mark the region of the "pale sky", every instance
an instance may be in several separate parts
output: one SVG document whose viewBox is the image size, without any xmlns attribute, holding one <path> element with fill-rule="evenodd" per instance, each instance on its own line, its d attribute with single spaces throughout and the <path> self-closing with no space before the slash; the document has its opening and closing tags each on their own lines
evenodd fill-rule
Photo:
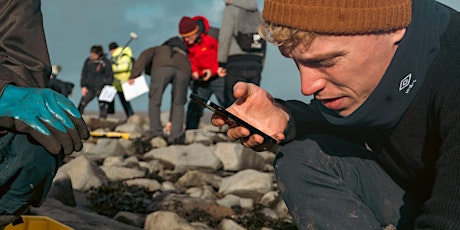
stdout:
<svg viewBox="0 0 460 230">
<path fill-rule="evenodd" d="M 129 39 L 129 32 L 136 32 L 140 38 L 131 42 L 130 46 L 136 56 L 143 50 L 149 47 L 159 45 L 168 38 L 178 34 L 178 23 L 182 16 L 190 16 L 201 15 L 207 17 L 210 22 L 211 26 L 220 27 L 221 21 L 221 14 L 224 7 L 224 0 L 81 0 L 76 1 L 60 0 L 42 0 L 42 8 L 45 29 L 52 65 L 61 65 L 63 69 L 58 77 L 63 80 L 73 82 L 75 86 L 71 100 L 77 105 L 81 97 L 81 90 L 79 84 L 81 71 L 84 60 L 88 57 L 90 46 L 97 44 L 102 45 L 106 53 L 109 42 L 116 41 L 122 47 Z M 282 57 L 277 48 L 270 44 L 268 48 L 266 62 L 262 75 L 261 86 L 268 90 L 274 97 L 285 99 L 297 99 L 305 101 L 310 101 L 300 93 L 300 85 L 299 74 L 292 60 Z M 146 94 L 133 100 L 132 105 L 135 111 L 147 111 L 148 99 Z M 169 85 L 163 97 L 162 111 L 168 111 L 170 104 L 170 87 Z M 460 0 L 439 0 L 443 3 L 455 9 L 460 11 Z M 97 110 L 97 103 L 95 99 L 88 105 L 87 110 Z M 123 111 L 118 98 L 116 103 L 117 111 Z M 263 0 L 258 0 L 259 10 L 263 9 Z"/>
</svg>

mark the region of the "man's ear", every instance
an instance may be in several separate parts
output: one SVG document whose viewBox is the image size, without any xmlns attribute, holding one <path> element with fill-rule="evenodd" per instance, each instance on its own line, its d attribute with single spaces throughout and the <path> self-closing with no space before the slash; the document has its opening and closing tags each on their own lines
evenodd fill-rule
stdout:
<svg viewBox="0 0 460 230">
<path fill-rule="evenodd" d="M 390 33 L 391 38 L 392 37 L 394 45 L 395 44 L 397 44 L 401 41 L 405 34 L 406 30 L 406 28 L 401 28 L 403 29 L 399 29 L 394 31 Z"/>
</svg>

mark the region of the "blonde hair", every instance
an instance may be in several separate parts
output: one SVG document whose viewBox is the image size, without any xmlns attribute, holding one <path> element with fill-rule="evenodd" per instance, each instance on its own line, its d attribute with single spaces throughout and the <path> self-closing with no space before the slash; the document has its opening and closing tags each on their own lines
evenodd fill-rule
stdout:
<svg viewBox="0 0 460 230">
<path fill-rule="evenodd" d="M 261 37 L 267 41 L 274 44 L 274 45 L 278 46 L 282 49 L 281 51 L 288 52 L 295 47 L 299 45 L 309 46 L 314 39 L 319 35 L 314 32 L 305 31 L 275 24 L 270 22 L 265 21 L 259 26 L 258 31 Z M 282 55 L 286 55 L 284 52 Z"/>
</svg>

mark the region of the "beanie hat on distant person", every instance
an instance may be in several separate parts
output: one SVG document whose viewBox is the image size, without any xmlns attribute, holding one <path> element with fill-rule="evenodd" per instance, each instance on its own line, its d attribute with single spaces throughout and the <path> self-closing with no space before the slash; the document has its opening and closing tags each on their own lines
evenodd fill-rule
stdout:
<svg viewBox="0 0 460 230">
<path fill-rule="evenodd" d="M 265 21 L 279 25 L 301 30 L 325 34 L 345 35 L 384 32 L 407 27 L 410 23 L 412 18 L 412 0 L 299 0 L 295 1 L 289 0 L 265 0 L 262 16 Z"/>
<path fill-rule="evenodd" d="M 199 28 L 196 22 L 192 18 L 184 16 L 180 21 L 179 26 L 179 34 L 183 37 L 187 37 L 192 35 L 198 32 Z"/>
<path fill-rule="evenodd" d="M 117 43 L 115 42 L 111 42 L 109 45 L 109 50 L 115 49 L 115 48 L 119 47 Z"/>
</svg>

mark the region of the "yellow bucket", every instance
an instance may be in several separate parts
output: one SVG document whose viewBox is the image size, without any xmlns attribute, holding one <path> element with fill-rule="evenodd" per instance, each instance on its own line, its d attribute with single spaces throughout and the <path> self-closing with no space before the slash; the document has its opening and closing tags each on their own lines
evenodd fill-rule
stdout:
<svg viewBox="0 0 460 230">
<path fill-rule="evenodd" d="M 23 220 L 23 223 L 17 224 L 13 226 L 12 224 L 7 225 L 4 229 L 5 230 L 73 230 L 73 228 L 72 228 L 45 216 L 21 216 Z"/>
</svg>

